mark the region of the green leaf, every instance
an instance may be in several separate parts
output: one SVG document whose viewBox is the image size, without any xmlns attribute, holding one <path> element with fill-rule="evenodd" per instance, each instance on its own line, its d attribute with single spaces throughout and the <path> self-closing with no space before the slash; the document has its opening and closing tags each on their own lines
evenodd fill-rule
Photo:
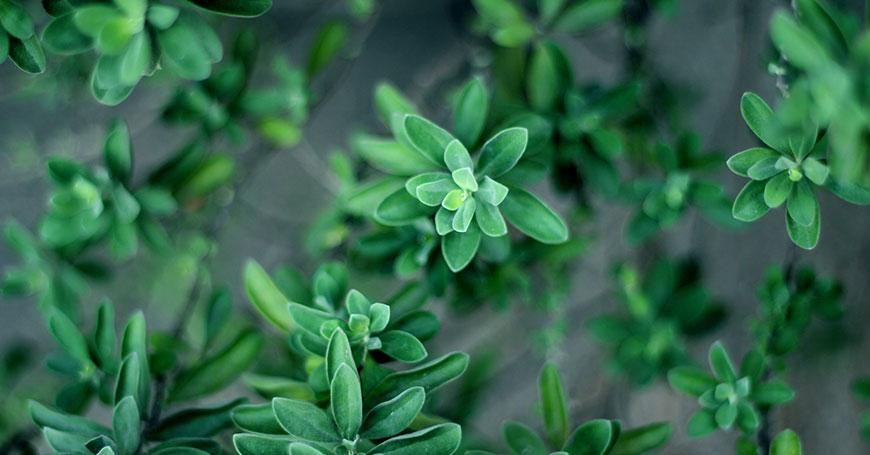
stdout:
<svg viewBox="0 0 870 455">
<path fill-rule="evenodd" d="M 259 374 L 247 373 L 242 376 L 243 381 L 248 385 L 257 391 L 257 393 L 266 398 L 270 399 L 276 396 L 286 397 L 306 401 L 313 401 L 314 397 L 311 389 L 309 383 L 282 376 L 271 376 Z"/>
<path fill-rule="evenodd" d="M 568 230 L 563 220 L 535 196 L 521 188 L 515 187 L 509 187 L 509 192 L 504 200 L 498 207 L 509 222 L 522 232 L 540 242 L 550 244 L 564 243 L 568 238 Z"/>
<path fill-rule="evenodd" d="M 481 236 L 481 230 L 475 225 L 470 225 L 468 230 L 464 233 L 456 232 L 451 232 L 443 236 L 441 240 L 441 244 L 442 254 L 450 270 L 455 273 L 461 271 L 469 264 L 476 254 L 480 244 Z"/>
<path fill-rule="evenodd" d="M 149 432 L 147 436 L 150 441 L 166 441 L 178 438 L 205 438 L 210 437 L 232 426 L 231 412 L 239 406 L 248 402 L 247 398 L 239 398 L 213 407 L 193 408 L 183 410 L 161 419 L 160 423 Z M 267 409 L 271 416 L 271 406 Z"/>
<path fill-rule="evenodd" d="M 74 322 L 61 311 L 55 311 L 49 318 L 49 330 L 57 342 L 63 350 L 80 363 L 83 368 L 88 368 L 93 366 L 88 347 L 87 342 Z"/>
<path fill-rule="evenodd" d="M 752 148 L 738 153 L 734 155 L 727 160 L 727 166 L 736 174 L 745 177 L 749 177 L 748 170 L 759 162 L 767 158 L 778 158 L 782 155 L 774 151 L 766 148 Z"/>
<path fill-rule="evenodd" d="M 778 207 L 788 199 L 788 197 L 792 190 L 793 182 L 788 176 L 788 172 L 782 172 L 766 182 L 764 188 L 764 201 L 767 206 L 771 208 Z"/>
<path fill-rule="evenodd" d="M 794 398 L 795 392 L 782 381 L 773 381 L 754 385 L 750 395 L 750 400 L 761 405 L 774 405 L 786 403 Z"/>
<path fill-rule="evenodd" d="M 465 353 L 453 352 L 435 360 L 408 370 L 391 373 L 378 383 L 367 396 L 367 405 L 374 405 L 392 399 L 409 388 L 417 386 L 423 387 L 427 394 L 460 376 L 468 366 L 468 357 Z"/>
<path fill-rule="evenodd" d="M 81 53 L 90 49 L 93 45 L 93 41 L 91 37 L 79 31 L 75 24 L 74 17 L 74 13 L 69 13 L 52 20 L 43 30 L 41 34 L 42 42 L 47 50 L 55 54 L 70 55 Z"/>
<path fill-rule="evenodd" d="M 351 213 L 360 216 L 373 216 L 379 204 L 388 196 L 397 190 L 403 188 L 405 181 L 399 177 L 388 177 L 377 179 L 359 184 L 352 195 L 346 200 L 345 209 Z"/>
<path fill-rule="evenodd" d="M 0 2 L 0 24 L 11 37 L 20 40 L 26 40 L 34 35 L 34 25 L 32 20 L 26 10 L 15 2 L 10 0 L 4 0 Z"/>
<path fill-rule="evenodd" d="M 356 371 L 356 365 L 353 356 L 348 338 L 344 331 L 339 327 L 332 332 L 327 348 L 325 359 L 327 376 L 327 380 L 331 382 L 342 365 L 347 365 L 351 370 Z"/>
<path fill-rule="evenodd" d="M 469 197 L 462 202 L 452 220 L 452 229 L 459 233 L 464 233 L 469 229 L 476 210 L 476 202 L 474 198 Z"/>
<path fill-rule="evenodd" d="M 444 161 L 450 171 L 454 173 L 462 169 L 473 170 L 474 166 L 471 156 L 465 146 L 457 139 L 450 142 L 444 152 Z"/>
<path fill-rule="evenodd" d="M 544 421 L 547 436 L 553 446 L 562 447 L 568 434 L 568 418 L 566 402 L 560 376 L 557 367 L 551 363 L 547 363 L 541 372 L 540 377 L 540 387 Z"/>
<path fill-rule="evenodd" d="M 454 423 L 445 423 L 427 428 L 423 430 L 392 438 L 372 448 L 368 453 L 387 455 L 417 455 L 423 453 L 430 455 L 451 455 L 457 450 L 461 441 L 461 427 Z"/>
<path fill-rule="evenodd" d="M 543 440 L 530 428 L 520 423 L 511 421 L 505 421 L 502 428 L 503 439 L 512 452 L 519 455 L 545 455 L 550 452 Z"/>
<path fill-rule="evenodd" d="M 376 110 L 384 124 L 391 128 L 394 135 L 398 135 L 399 131 L 404 135 L 404 116 L 407 114 L 416 114 L 417 110 L 413 103 L 409 100 L 394 86 L 385 82 L 381 82 L 376 88 L 374 94 L 374 102 Z"/>
<path fill-rule="evenodd" d="M 188 400 L 213 393 L 221 390 L 232 382 L 240 375 L 256 360 L 263 342 L 263 336 L 254 330 L 246 330 L 241 333 L 219 352 L 210 357 L 192 365 L 180 373 L 168 395 L 168 401 L 179 401 Z"/>
<path fill-rule="evenodd" d="M 351 138 L 350 144 L 354 151 L 375 168 L 389 174 L 400 176 L 409 176 L 431 171 L 438 167 L 415 150 L 409 148 L 397 141 L 359 133 Z"/>
<path fill-rule="evenodd" d="M 141 372 L 140 371 L 141 363 L 137 352 L 132 352 L 124 357 L 120 367 L 114 393 L 114 403 L 116 404 L 124 398 L 128 396 L 132 396 L 136 398 L 137 402 L 141 402 L 140 393 Z"/>
<path fill-rule="evenodd" d="M 715 418 L 715 412 L 711 409 L 701 409 L 693 414 L 688 423 L 687 428 L 687 432 L 690 437 L 701 437 L 711 433 L 718 428 Z"/>
<path fill-rule="evenodd" d="M 444 154 L 447 147 L 454 139 L 448 132 L 426 119 L 416 115 L 409 114 L 404 117 L 403 123 L 406 134 L 412 145 L 424 156 L 439 166 L 443 166 Z"/>
<path fill-rule="evenodd" d="M 808 226 L 803 225 L 795 221 L 790 214 L 786 211 L 786 221 L 787 229 L 790 239 L 797 245 L 805 249 L 812 249 L 817 245 L 820 234 L 820 216 L 818 202 L 814 197 L 815 204 L 814 206 L 815 212 L 813 218 L 813 222 Z"/>
<path fill-rule="evenodd" d="M 563 450 L 573 455 L 603 455 L 610 446 L 613 436 L 614 429 L 611 421 L 602 419 L 587 422 L 580 426 L 570 435 L 566 444 Z"/>
<path fill-rule="evenodd" d="M 772 41 L 785 56 L 791 64 L 803 69 L 809 70 L 822 67 L 831 61 L 830 57 L 826 49 L 816 38 L 813 34 L 796 23 L 791 14 L 783 10 L 776 11 L 771 19 L 770 32 Z"/>
<path fill-rule="evenodd" d="M 330 396 L 330 404 L 337 428 L 342 436 L 346 439 L 353 440 L 356 436 L 363 419 L 361 388 L 359 378 L 355 370 L 345 363 L 341 363 L 331 383 Z"/>
<path fill-rule="evenodd" d="M 472 147 L 480 137 L 485 125 L 488 111 L 488 94 L 482 79 L 474 76 L 466 85 L 460 94 L 454 113 L 454 132 L 459 141 L 467 147 Z M 449 168 L 451 163 L 447 162 Z"/>
<path fill-rule="evenodd" d="M 778 157 L 769 157 L 761 160 L 748 169 L 747 175 L 754 180 L 766 180 L 783 171 L 777 167 Z"/>
<path fill-rule="evenodd" d="M 253 259 L 248 259 L 243 270 L 245 289 L 250 300 L 257 309 L 263 316 L 280 329 L 286 332 L 292 331 L 295 327 L 293 320 L 287 308 L 289 302 L 277 287 L 267 272 Z"/>
<path fill-rule="evenodd" d="M 478 200 L 476 205 L 475 218 L 480 229 L 485 235 L 492 237 L 499 237 L 507 234 L 507 227 L 500 211 L 497 207 L 481 200 Z"/>
<path fill-rule="evenodd" d="M 314 448 L 307 444 L 298 442 L 294 442 L 290 444 L 289 455 L 324 455 L 324 452 Z"/>
<path fill-rule="evenodd" d="M 45 71 L 46 60 L 41 46 L 37 37 L 34 35 L 22 41 L 13 37 L 9 37 L 9 50 L 8 57 L 23 71 L 34 74 L 39 74 Z"/>
<path fill-rule="evenodd" d="M 374 216 L 377 221 L 388 226 L 396 226 L 409 224 L 419 218 L 426 217 L 432 214 L 434 209 L 423 204 L 414 197 L 410 195 L 406 189 L 399 189 L 391 194 L 378 205 Z"/>
<path fill-rule="evenodd" d="M 709 362 L 712 370 L 716 377 L 722 381 L 732 382 L 737 379 L 733 365 L 725 349 L 721 343 L 717 341 L 711 345 L 709 352 Z"/>
<path fill-rule="evenodd" d="M 797 223 L 804 226 L 809 226 L 814 222 L 816 214 L 817 201 L 812 189 L 804 178 L 794 184 L 791 193 L 788 199 L 787 208 L 789 216 Z"/>
<path fill-rule="evenodd" d="M 147 12 L 147 19 L 149 23 L 159 30 L 165 30 L 172 26 L 175 22 L 180 12 L 178 8 L 169 5 L 157 4 L 151 4 Z"/>
<path fill-rule="evenodd" d="M 802 163 L 802 168 L 806 177 L 808 177 L 815 185 L 823 186 L 827 180 L 830 173 L 828 166 L 827 166 L 816 159 L 811 157 L 806 157 Z"/>
<path fill-rule="evenodd" d="M 131 395 L 124 398 L 115 406 L 112 421 L 114 440 L 117 443 L 120 450 L 120 455 L 132 455 L 138 450 L 140 441 L 140 416 L 136 400 Z"/>
<path fill-rule="evenodd" d="M 381 351 L 397 360 L 404 362 L 417 362 L 425 359 L 428 354 L 422 343 L 415 337 L 409 333 L 399 330 L 392 330 L 380 334 L 378 337 L 382 343 Z"/>
<path fill-rule="evenodd" d="M 9 53 L 10 39 L 6 32 L 0 28 L 0 65 L 4 62 L 7 57 Z"/>
<path fill-rule="evenodd" d="M 313 335 L 321 336 L 320 330 L 325 322 L 335 320 L 334 316 L 323 311 L 308 307 L 298 303 L 290 302 L 288 306 L 291 315 L 295 323 L 302 329 Z"/>
<path fill-rule="evenodd" d="M 802 448 L 800 440 L 797 434 L 793 430 L 787 429 L 779 433 L 773 441 L 770 450 L 770 455 L 802 455 Z"/>
<path fill-rule="evenodd" d="M 416 187 L 416 196 L 419 201 L 428 206 L 433 207 L 441 206 L 444 201 L 446 196 L 453 191 L 459 189 L 458 185 L 450 178 L 446 177 L 437 180 L 421 184 Z M 407 185 L 406 187 L 413 187 L 413 185 Z"/>
<path fill-rule="evenodd" d="M 172 26 L 165 30 L 157 31 L 156 35 L 158 44 L 161 50 L 161 62 L 165 67 L 184 79 L 195 80 L 205 80 L 211 73 L 211 65 L 222 58 L 222 49 L 218 37 L 211 28 L 195 15 L 182 12 Z"/>
<path fill-rule="evenodd" d="M 517 127 L 505 129 L 501 131 L 491 138 L 483 145 L 478 161 L 478 174 L 496 178 L 503 175 L 512 169 L 524 154 L 528 141 L 528 129 Z"/>
<path fill-rule="evenodd" d="M 790 153 L 790 148 L 788 145 L 787 138 L 783 136 L 782 126 L 770 107 L 758 95 L 748 92 L 743 95 L 741 102 L 741 112 L 746 123 L 759 139 L 775 150 L 785 154 Z"/>
<path fill-rule="evenodd" d="M 756 412 L 750 404 L 744 401 L 739 401 L 737 407 L 738 412 L 736 421 L 738 428 L 746 434 L 752 434 L 757 428 L 760 423 L 759 417 Z"/>
<path fill-rule="evenodd" d="M 129 130 L 126 123 L 121 119 L 117 119 L 112 122 L 104 143 L 103 152 L 104 160 L 109 171 L 112 176 L 119 181 L 126 182 L 129 178 L 132 171 L 133 161 L 131 140 Z"/>
<path fill-rule="evenodd" d="M 420 412 L 425 400 L 425 390 L 418 386 L 409 388 L 391 400 L 381 403 L 370 410 L 366 415 L 360 431 L 360 436 L 367 439 L 382 439 L 398 434 L 407 428 Z"/>
<path fill-rule="evenodd" d="M 332 20 L 327 22 L 323 25 L 309 54 L 306 66 L 306 73 L 310 79 L 328 65 L 333 59 L 337 57 L 347 44 L 349 32 L 347 27 L 343 22 L 336 20 Z"/>
<path fill-rule="evenodd" d="M 554 29 L 561 32 L 570 33 L 579 33 L 605 24 L 619 17 L 623 7 L 623 0 L 587 0 L 575 4 L 564 11 L 554 23 Z"/>
<path fill-rule="evenodd" d="M 645 454 L 661 447 L 669 440 L 672 433 L 672 425 L 668 422 L 659 422 L 621 432 L 614 446 L 608 455 L 636 455 Z"/>
<path fill-rule="evenodd" d="M 732 209 L 732 216 L 738 220 L 748 222 L 754 221 L 760 218 L 769 211 L 770 207 L 765 202 L 764 196 L 765 182 L 753 180 L 747 183 L 738 195 L 734 202 Z"/>
<path fill-rule="evenodd" d="M 538 111 L 546 111 L 554 109 L 561 100 L 572 78 L 570 68 L 563 53 L 556 43 L 550 42 L 539 42 L 533 48 L 526 76 L 526 92 L 531 106 Z"/>
<path fill-rule="evenodd" d="M 288 455 L 290 444 L 294 441 L 286 437 L 270 437 L 243 433 L 233 435 L 233 443 L 237 453 L 241 455 Z"/>
<path fill-rule="evenodd" d="M 736 419 L 738 411 L 736 403 L 730 402 L 720 405 L 716 411 L 714 417 L 717 424 L 720 428 L 727 429 L 732 426 Z"/>
<path fill-rule="evenodd" d="M 328 414 L 313 404 L 284 398 L 274 398 L 272 404 L 274 413 L 279 423 L 284 430 L 291 435 L 307 440 L 319 442 L 340 442 L 341 438 Z"/>
<path fill-rule="evenodd" d="M 870 189 L 862 187 L 850 182 L 839 181 L 833 178 L 830 178 L 826 180 L 825 186 L 842 199 L 855 204 L 862 205 L 866 205 L 870 204 Z"/>
<path fill-rule="evenodd" d="M 285 430 L 281 427 L 276 418 L 271 403 L 256 405 L 248 405 L 238 406 L 233 409 L 230 414 L 232 421 L 237 427 L 245 431 L 263 434 L 278 435 L 286 435 Z"/>
<path fill-rule="evenodd" d="M 484 176 L 480 183 L 476 196 L 482 200 L 494 206 L 497 206 L 501 204 L 509 191 L 507 187 L 499 183 L 487 176 Z"/>
<path fill-rule="evenodd" d="M 270 9 L 272 5 L 272 0 L 187 0 L 202 8 L 218 14 L 242 17 L 255 17 L 261 15 Z"/>
<path fill-rule="evenodd" d="M 38 427 L 43 428 L 49 427 L 60 431 L 79 434 L 90 438 L 109 433 L 109 429 L 102 426 L 83 417 L 66 413 L 62 411 L 45 406 L 35 401 L 28 400 L 28 410 L 32 420 Z"/>
<path fill-rule="evenodd" d="M 136 85 L 143 75 L 147 73 L 152 61 L 152 51 L 150 38 L 144 33 L 138 33 L 132 39 L 121 56 L 120 84 L 128 86 L 132 85 Z"/>
<path fill-rule="evenodd" d="M 60 431 L 50 427 L 46 427 L 43 431 L 46 441 L 51 448 L 58 452 L 66 452 L 75 453 L 83 455 L 88 455 L 89 453 L 84 445 L 92 438 L 79 434 Z M 99 455 L 112 455 L 113 451 L 109 450 L 109 452 L 105 453 L 101 451 Z"/>
</svg>

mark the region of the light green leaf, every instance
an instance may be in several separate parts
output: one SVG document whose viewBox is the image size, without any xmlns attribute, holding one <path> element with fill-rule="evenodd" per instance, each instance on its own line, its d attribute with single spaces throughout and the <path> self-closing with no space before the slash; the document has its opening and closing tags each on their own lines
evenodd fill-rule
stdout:
<svg viewBox="0 0 870 455">
<path fill-rule="evenodd" d="M 444 154 L 448 145 L 455 139 L 448 132 L 426 119 L 416 115 L 409 114 L 404 117 L 403 123 L 406 134 L 412 145 L 422 154 L 434 163 L 440 166 L 444 166 Z"/>
<path fill-rule="evenodd" d="M 764 196 L 765 182 L 753 180 L 746 184 L 740 192 L 734 202 L 732 209 L 732 215 L 738 220 L 748 222 L 754 221 L 760 218 L 769 211 L 770 207 L 765 203 Z"/>
<path fill-rule="evenodd" d="M 511 421 L 505 421 L 502 427 L 503 438 L 506 444 L 514 454 L 531 455 L 547 455 L 549 451 L 544 441 L 530 428 L 520 423 Z"/>
<path fill-rule="evenodd" d="M 563 449 L 572 455 L 603 455 L 610 446 L 613 439 L 614 427 L 611 421 L 603 419 L 597 419 L 585 423 L 576 429 L 569 437 Z"/>
<path fill-rule="evenodd" d="M 421 454 L 436 455 L 452 455 L 457 449 L 461 441 L 461 427 L 454 423 L 446 423 L 430 427 L 420 431 L 392 438 L 372 448 L 368 453 L 387 455 L 417 455 Z"/>
<path fill-rule="evenodd" d="M 781 124 L 772 110 L 759 96 L 750 92 L 746 92 L 741 99 L 741 112 L 746 123 L 759 139 L 775 150 L 785 154 L 790 153 L 790 148 L 786 138 L 784 137 Z"/>
<path fill-rule="evenodd" d="M 488 93 L 481 78 L 475 77 L 468 82 L 460 94 L 454 113 L 454 132 L 459 141 L 467 147 L 473 146 L 479 139 L 485 125 L 488 111 Z M 450 162 L 446 161 L 449 168 Z"/>
<path fill-rule="evenodd" d="M 481 231 L 486 235 L 492 237 L 499 237 L 507 234 L 507 227 L 504 219 L 498 207 L 478 199 L 476 206 L 475 213 L 475 219 Z"/>
<path fill-rule="evenodd" d="M 450 270 L 455 273 L 460 271 L 466 267 L 474 257 L 480 244 L 481 236 L 481 232 L 476 225 L 469 225 L 469 229 L 465 233 L 455 232 L 450 232 L 442 237 L 441 244 L 442 254 Z"/>
<path fill-rule="evenodd" d="M 406 189 L 399 189 L 382 201 L 377 208 L 374 216 L 377 221 L 388 226 L 396 226 L 408 224 L 419 218 L 426 217 L 432 214 L 435 210 L 422 203 L 414 197 L 410 195 Z"/>
<path fill-rule="evenodd" d="M 579 33 L 602 25 L 620 16 L 623 6 L 623 0 L 588 0 L 576 3 L 564 11 L 554 23 L 554 29 L 561 32 L 570 33 Z"/>
<path fill-rule="evenodd" d="M 140 416 L 136 400 L 131 396 L 126 396 L 115 406 L 112 421 L 114 439 L 120 450 L 120 455 L 132 455 L 137 451 L 140 441 Z"/>
<path fill-rule="evenodd" d="M 562 447 L 568 434 L 568 418 L 566 402 L 560 376 L 557 367 L 551 363 L 547 363 L 544 367 L 540 375 L 540 387 L 544 421 L 547 436 L 553 446 L 558 447 Z"/>
<path fill-rule="evenodd" d="M 403 362 L 417 362 L 425 359 L 428 354 L 422 343 L 415 337 L 407 332 L 399 330 L 391 330 L 378 335 L 378 338 L 382 343 L 381 351 L 393 358 Z"/>
<path fill-rule="evenodd" d="M 782 172 L 766 182 L 764 188 L 764 202 L 768 207 L 773 208 L 780 206 L 781 204 L 785 202 L 791 192 L 793 183 L 789 177 L 787 172 Z"/>
<path fill-rule="evenodd" d="M 788 199 L 787 208 L 789 216 L 797 223 L 804 226 L 809 226 L 814 222 L 816 214 L 817 201 L 812 189 L 805 179 L 802 179 L 793 185 L 792 190 Z"/>
<path fill-rule="evenodd" d="M 505 129 L 501 131 L 491 138 L 483 145 L 478 162 L 478 174 L 496 178 L 506 173 L 512 169 L 524 154 L 528 141 L 528 129 L 517 127 Z"/>
<path fill-rule="evenodd" d="M 334 329 L 328 343 L 326 355 L 326 363 L 327 379 L 331 382 L 342 365 L 347 365 L 352 371 L 356 371 L 356 367 L 348 338 L 344 331 L 340 327 Z"/>
<path fill-rule="evenodd" d="M 516 187 L 510 187 L 507 196 L 502 203 L 498 206 L 505 218 L 520 231 L 540 242 L 550 244 L 558 244 L 568 240 L 568 230 L 563 220 L 547 206 L 536 197 L 523 189 Z"/>
<path fill-rule="evenodd" d="M 366 397 L 366 404 L 372 406 L 391 399 L 397 396 L 409 388 L 417 386 L 423 387 L 427 394 L 460 376 L 468 366 L 468 357 L 465 353 L 453 352 L 435 360 L 411 369 L 389 374 L 376 385 Z"/>
<path fill-rule="evenodd" d="M 360 382 L 356 370 L 346 363 L 341 363 L 338 368 L 331 383 L 330 394 L 330 404 L 337 428 L 344 439 L 354 440 L 362 423 L 363 413 L 363 406 Z"/>
<path fill-rule="evenodd" d="M 418 386 L 409 388 L 394 398 L 375 406 L 365 417 L 360 433 L 361 437 L 369 439 L 379 439 L 389 437 L 399 433 L 407 428 L 420 412 L 425 400 L 425 390 Z"/>
<path fill-rule="evenodd" d="M 328 414 L 313 404 L 284 398 L 274 398 L 272 404 L 274 413 L 281 426 L 291 435 L 307 440 L 319 442 L 340 442 L 341 438 Z"/>
<path fill-rule="evenodd" d="M 735 174 L 746 177 L 749 177 L 748 170 L 759 162 L 767 158 L 777 158 L 781 156 L 780 154 L 772 150 L 765 148 L 750 148 L 752 149 L 745 150 L 734 155 L 727 160 L 727 165 Z"/>
<path fill-rule="evenodd" d="M 779 433 L 773 441 L 770 450 L 770 455 L 802 455 L 802 448 L 800 440 L 797 434 L 793 430 L 787 429 Z"/>
<path fill-rule="evenodd" d="M 243 275 L 246 293 L 252 303 L 262 315 L 280 329 L 289 333 L 295 326 L 287 307 L 289 302 L 276 286 L 267 272 L 254 259 L 248 259 L 245 266 Z"/>
<path fill-rule="evenodd" d="M 621 432 L 615 444 L 607 455 L 636 455 L 645 454 L 661 447 L 666 444 L 670 437 L 672 432 L 672 425 L 668 422 L 659 422 Z"/>
</svg>

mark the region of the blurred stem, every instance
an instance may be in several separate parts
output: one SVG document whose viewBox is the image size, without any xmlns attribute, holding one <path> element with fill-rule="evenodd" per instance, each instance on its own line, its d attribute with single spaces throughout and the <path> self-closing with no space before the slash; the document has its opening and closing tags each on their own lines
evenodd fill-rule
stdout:
<svg viewBox="0 0 870 455">
<path fill-rule="evenodd" d="M 761 421 L 757 435 L 757 444 L 761 450 L 761 454 L 768 454 L 770 450 L 771 440 L 771 418 L 770 407 L 766 407 L 760 410 L 760 417 Z M 784 276 L 786 284 L 789 288 L 789 292 L 792 292 L 792 283 L 798 262 L 798 248 L 793 242 L 789 241 L 783 265 Z M 768 380 L 773 373 L 769 367 L 765 366 L 762 376 L 762 381 Z M 765 355 L 767 355 L 770 339 L 768 338 L 762 347 Z"/>
</svg>

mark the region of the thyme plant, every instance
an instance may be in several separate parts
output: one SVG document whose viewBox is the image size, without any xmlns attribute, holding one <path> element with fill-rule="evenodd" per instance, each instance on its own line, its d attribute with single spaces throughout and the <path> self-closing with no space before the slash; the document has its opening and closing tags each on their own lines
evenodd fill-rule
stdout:
<svg viewBox="0 0 870 455">
<path fill-rule="evenodd" d="M 689 3 L 676 0 L 461 0 L 446 2 L 460 51 L 454 63 L 415 69 L 390 47 L 387 64 L 410 76 L 372 83 L 363 90 L 341 90 L 358 60 L 369 58 L 369 38 L 394 7 L 389 0 L 346 0 L 298 5 L 261 0 L 0 0 L 0 64 L 0 71 L 0 102 L 67 100 L 79 124 L 101 130 L 99 150 L 37 158 L 48 183 L 45 206 L 6 222 L 5 237 L 16 258 L 4 259 L 2 296 L 27 302 L 43 328 L 25 327 L 41 339 L 4 340 L 0 374 L 0 453 L 96 455 L 492 455 L 635 455 L 676 452 L 727 453 L 700 438 L 721 431 L 737 455 L 798 455 L 836 448 L 839 435 L 798 436 L 812 421 L 834 414 L 854 432 L 870 438 L 870 412 L 842 407 L 799 419 L 783 418 L 797 403 L 827 401 L 796 374 L 815 360 L 805 348 L 849 349 L 851 324 L 862 323 L 861 290 L 849 291 L 827 262 L 801 251 L 816 249 L 859 255 L 843 226 L 821 227 L 822 212 L 837 203 L 826 192 L 856 206 L 870 204 L 869 1 L 861 21 L 854 6 L 819 0 L 784 1 L 769 17 L 770 41 L 741 44 L 768 49 L 766 89 L 740 85 L 730 111 L 757 143 L 723 155 L 722 135 L 705 134 L 679 76 L 655 63 L 654 30 L 678 26 L 674 19 Z M 721 236 L 744 248 L 763 214 L 784 206 L 787 235 L 763 241 L 789 243 L 788 255 L 749 284 L 721 271 L 729 260 L 750 271 L 756 265 L 735 249 L 709 254 L 703 237 Z M 280 228 L 282 241 L 240 263 L 224 232 L 229 221 L 247 217 Z M 328 102 L 338 106 L 373 105 L 371 122 L 329 124 L 334 149 L 326 150 L 310 138 L 315 120 Z M 306 232 L 242 196 L 253 185 L 298 190 L 284 212 L 305 215 Z M 330 198 L 324 205 L 295 180 L 281 157 L 293 157 Z M 676 409 L 646 406 L 643 422 L 625 402 L 656 393 Z M 757 286 L 757 309 L 747 322 L 736 295 Z M 851 381 L 854 396 L 870 399 L 870 380 L 860 375 Z M 605 78 L 590 63 L 595 54 L 619 70 Z M 722 166 L 748 181 L 736 192 Z M 133 289 L 149 285 L 152 303 L 138 300 Z M 271 182 L 255 173 L 264 167 L 283 174 Z M 528 393 L 527 375 L 537 371 L 537 393 Z M 727 94 L 726 88 L 710 83 L 709 92 Z M 674 397 L 664 383 L 692 400 Z"/>
</svg>

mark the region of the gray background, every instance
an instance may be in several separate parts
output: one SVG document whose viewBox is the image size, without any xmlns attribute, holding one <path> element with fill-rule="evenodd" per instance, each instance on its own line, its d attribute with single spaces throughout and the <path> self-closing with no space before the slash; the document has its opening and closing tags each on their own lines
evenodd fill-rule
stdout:
<svg viewBox="0 0 870 455">
<path fill-rule="evenodd" d="M 276 154 L 253 169 L 251 182 L 236 196 L 228 221 L 218 236 L 215 279 L 232 284 L 238 306 L 248 305 L 241 288 L 241 266 L 251 256 L 268 268 L 285 262 L 311 271 L 315 264 L 303 251 L 302 234 L 313 216 L 330 202 L 330 185 L 323 173 L 322 159 L 333 147 L 343 147 L 352 127 L 380 128 L 373 116 L 371 93 L 376 81 L 391 80 L 437 118 L 444 113 L 442 98 L 431 89 L 465 76 L 464 61 L 477 55 L 467 36 L 451 22 L 448 1 L 390 1 L 354 67 L 307 127 L 307 142 Z M 730 453 L 736 434 L 719 434 L 696 441 L 685 437 L 685 420 L 698 405 L 690 398 L 673 393 L 662 381 L 630 394 L 626 384 L 603 373 L 604 352 L 582 330 L 586 319 L 617 305 L 608 295 L 610 263 L 636 255 L 620 237 L 628 215 L 624 209 L 599 203 L 600 215 L 586 230 L 599 238 L 573 276 L 573 291 L 562 314 L 544 315 L 521 304 L 502 312 L 486 309 L 470 314 L 451 314 L 438 302 L 431 304 L 445 319 L 431 352 L 474 351 L 495 346 L 502 352 L 497 373 L 486 392 L 473 429 L 491 437 L 498 434 L 501 420 L 511 418 L 539 426 L 534 406 L 537 395 L 537 372 L 544 359 L 530 345 L 529 334 L 564 316 L 569 328 L 563 348 L 552 357 L 561 366 L 575 423 L 596 417 L 621 418 L 629 427 L 660 419 L 676 423 L 672 442 L 663 453 L 684 455 Z M 148 82 L 116 110 L 97 105 L 86 91 L 66 93 L 59 97 L 22 97 L 15 89 L 30 82 L 8 63 L 0 68 L 0 214 L 33 228 L 44 210 L 47 188 L 42 165 L 45 156 L 61 154 L 97 161 L 106 124 L 113 115 L 123 114 L 133 129 L 138 170 L 144 170 L 184 142 L 194 131 L 177 132 L 155 120 L 170 91 L 164 83 Z M 649 57 L 653 66 L 689 89 L 695 103 L 689 117 L 707 145 L 730 155 L 755 143 L 741 120 L 738 105 L 741 92 L 753 91 L 772 101 L 776 95 L 774 80 L 764 70 L 768 18 L 778 2 L 770 0 L 684 0 L 676 18 L 654 17 L 650 25 Z M 799 253 L 801 263 L 813 263 L 823 275 L 840 277 L 846 285 L 849 317 L 837 330 L 847 335 L 848 345 L 837 352 L 813 347 L 822 343 L 808 342 L 790 358 L 788 380 L 797 392 L 797 399 L 774 414 L 773 429 L 792 428 L 800 434 L 807 453 L 867 453 L 870 446 L 858 440 L 857 417 L 863 407 L 848 394 L 848 383 L 857 374 L 870 374 L 869 342 L 862 336 L 869 316 L 866 304 L 870 212 L 826 195 L 822 196 L 822 236 L 816 251 Z M 789 245 L 780 208 L 740 233 L 722 231 L 691 215 L 659 238 L 661 249 L 700 257 L 712 293 L 729 303 L 731 312 L 727 327 L 691 345 L 696 359 L 703 360 L 710 342 L 721 338 L 735 357 L 751 346 L 752 339 L 743 328 L 756 310 L 755 290 L 767 266 L 784 260 Z M 169 325 L 181 297 L 170 288 L 152 292 L 160 282 L 149 269 L 160 262 L 146 254 L 118 271 L 123 286 L 95 286 L 91 302 L 104 294 L 129 307 L 144 307 L 156 325 Z M 565 41 L 578 81 L 619 82 L 623 53 L 620 30 L 614 26 L 578 40 Z M 277 1 L 273 12 L 255 22 L 269 37 L 269 44 L 301 61 L 301 50 L 311 41 L 314 25 L 330 15 L 328 9 L 307 21 L 317 2 Z M 47 347 L 50 343 L 33 301 L 19 300 L 0 303 L 0 344 L 23 338 Z M 716 176 L 735 195 L 743 180 L 724 171 Z M 0 246 L 0 267 L 18 262 L 14 253 L 6 245 Z M 810 331 L 811 341 L 827 335 L 817 322 Z M 359 277 L 360 287 L 378 288 L 371 277 Z M 550 193 L 547 199 L 557 207 L 565 204 Z"/>
</svg>

